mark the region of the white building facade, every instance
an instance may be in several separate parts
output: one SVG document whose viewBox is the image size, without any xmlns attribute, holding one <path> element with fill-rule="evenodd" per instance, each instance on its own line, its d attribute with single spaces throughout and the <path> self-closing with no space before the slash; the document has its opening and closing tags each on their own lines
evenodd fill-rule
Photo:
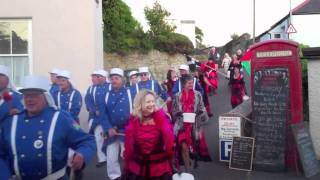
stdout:
<svg viewBox="0 0 320 180">
<path fill-rule="evenodd" d="M 320 20 L 320 0 L 307 0 L 292 10 L 292 15 L 289 14 L 280 20 L 276 23 L 268 30 L 257 37 L 257 41 L 263 41 L 271 39 L 278 39 L 276 38 L 285 39 L 289 39 L 308 46 L 313 47 L 320 47 L 320 26 L 317 25 Z M 294 28 L 295 32 L 288 30 L 291 24 Z"/>
<path fill-rule="evenodd" d="M 0 8 L 0 64 L 10 67 L 12 80 L 18 87 L 21 77 L 31 74 L 37 74 L 49 76 L 48 72 L 53 68 L 65 69 L 71 71 L 73 84 L 83 93 L 90 83 L 90 74 L 94 69 L 103 67 L 103 35 L 102 6 L 101 0 L 57 0 L 51 1 L 45 0 L 41 1 L 33 0 L 24 1 L 18 0 L 2 0 Z"/>
</svg>

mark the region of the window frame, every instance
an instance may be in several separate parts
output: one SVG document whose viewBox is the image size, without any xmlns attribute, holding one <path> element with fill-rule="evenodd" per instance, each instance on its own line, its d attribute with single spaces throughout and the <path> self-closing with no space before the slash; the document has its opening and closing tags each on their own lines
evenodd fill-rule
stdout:
<svg viewBox="0 0 320 180">
<path fill-rule="evenodd" d="M 28 39 L 28 43 L 27 54 L 14 54 L 12 53 L 13 49 L 12 38 L 12 33 L 10 33 L 10 54 L 0 54 L 0 57 L 11 57 L 11 62 L 12 62 L 14 57 L 27 57 L 28 59 L 28 64 L 29 74 L 33 74 L 33 38 L 32 33 L 33 35 L 32 23 L 32 19 L 30 18 L 0 18 L 0 23 L 7 22 L 9 23 L 14 22 L 26 22 L 28 26 L 28 36 L 27 34 Z M 13 73 L 14 66 L 13 68 L 14 63 L 11 63 L 11 65 L 10 69 L 11 69 L 10 73 L 11 77 L 14 77 L 14 71 Z M 12 81 L 14 81 L 13 78 Z"/>
</svg>

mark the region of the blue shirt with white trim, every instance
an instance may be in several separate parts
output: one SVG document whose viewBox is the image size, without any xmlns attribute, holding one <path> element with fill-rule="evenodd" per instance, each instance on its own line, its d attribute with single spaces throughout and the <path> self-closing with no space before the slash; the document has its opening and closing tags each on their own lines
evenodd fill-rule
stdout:
<svg viewBox="0 0 320 180">
<path fill-rule="evenodd" d="M 122 87 L 118 90 L 113 89 L 106 94 L 105 99 L 105 106 L 104 113 L 102 118 L 106 119 L 106 121 L 102 121 L 102 125 L 105 132 L 108 133 L 109 128 L 115 128 L 119 133 L 123 133 L 126 125 L 127 125 L 129 118 L 130 115 L 132 111 L 132 105 L 133 99 L 131 90 L 124 87 Z M 119 137 L 122 141 L 124 139 L 120 137 Z M 110 139 L 112 142 L 112 138 L 107 138 Z"/>
<path fill-rule="evenodd" d="M 57 107 L 60 107 L 58 108 L 66 111 L 69 112 L 75 121 L 79 122 L 79 115 L 82 105 L 82 97 L 79 91 L 72 87 L 67 91 L 63 91 L 61 90 L 57 92 L 56 93 L 54 96 L 54 100 Z"/>
<path fill-rule="evenodd" d="M 175 83 L 172 90 L 173 96 L 174 96 L 183 89 L 180 79 L 178 79 Z M 200 84 L 197 78 L 194 78 L 194 84 L 193 89 L 196 90 L 201 93 L 202 97 L 204 94 L 204 90 Z"/>
<path fill-rule="evenodd" d="M 31 179 L 35 180 L 43 178 L 50 174 L 47 172 L 53 173 L 65 167 L 68 159 L 68 149 L 70 148 L 83 155 L 86 165 L 92 158 L 96 151 L 95 141 L 94 137 L 84 132 L 68 113 L 64 111 L 57 111 L 50 107 L 46 107 L 39 115 L 28 117 L 26 110 L 16 116 L 8 118 L 4 121 L 0 138 L 0 167 L 1 171 L 0 175 L 0 179 L 8 179 L 14 175 L 27 180 Z"/>
<path fill-rule="evenodd" d="M 167 100 L 168 96 L 167 92 L 163 89 L 161 87 L 157 80 L 148 80 L 144 82 L 142 81 L 141 81 L 134 85 L 130 87 L 130 89 L 133 93 L 133 97 L 135 97 L 135 96 L 140 90 L 145 89 L 151 90 L 153 91 L 165 101 Z"/>
<path fill-rule="evenodd" d="M 85 99 L 85 101 L 86 107 L 89 113 L 89 122 L 91 119 L 91 126 L 90 130 L 92 130 L 98 125 L 102 123 L 100 122 L 106 119 L 102 119 L 101 113 L 104 111 L 105 99 L 106 93 L 110 91 L 111 89 L 111 84 L 109 83 L 105 83 L 101 85 L 90 86 L 88 89 L 84 99 Z"/>
<path fill-rule="evenodd" d="M 9 94 L 13 97 L 12 98 L 11 100 L 7 102 L 2 98 L 0 98 L 0 125 L 2 121 L 9 116 L 9 113 L 11 109 L 16 109 L 20 112 L 22 111 L 24 107 L 23 108 L 22 99 L 22 95 L 19 93 L 15 91 L 11 90 L 9 90 Z"/>
</svg>

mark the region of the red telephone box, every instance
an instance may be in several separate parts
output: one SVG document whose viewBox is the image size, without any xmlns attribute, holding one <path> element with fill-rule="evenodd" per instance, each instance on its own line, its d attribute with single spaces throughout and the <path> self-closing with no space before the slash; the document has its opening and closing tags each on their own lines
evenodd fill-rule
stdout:
<svg viewBox="0 0 320 180">
<path fill-rule="evenodd" d="M 297 152 L 295 147 L 292 133 L 289 125 L 295 123 L 301 122 L 303 118 L 302 99 L 301 68 L 298 49 L 298 44 L 294 42 L 285 40 L 269 40 L 254 45 L 251 49 L 252 53 L 251 72 L 251 85 L 252 107 L 253 111 L 252 118 L 255 123 L 253 126 L 253 133 L 256 139 L 256 147 L 254 165 L 256 169 L 271 171 L 280 171 L 286 168 L 296 168 L 298 160 Z"/>
</svg>

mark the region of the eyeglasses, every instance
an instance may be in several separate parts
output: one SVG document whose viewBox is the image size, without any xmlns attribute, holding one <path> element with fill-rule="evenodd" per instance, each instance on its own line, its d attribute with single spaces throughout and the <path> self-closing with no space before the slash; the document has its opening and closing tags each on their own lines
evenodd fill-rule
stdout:
<svg viewBox="0 0 320 180">
<path fill-rule="evenodd" d="M 149 74 L 145 73 L 141 73 L 140 76 L 147 76 Z"/>
</svg>

